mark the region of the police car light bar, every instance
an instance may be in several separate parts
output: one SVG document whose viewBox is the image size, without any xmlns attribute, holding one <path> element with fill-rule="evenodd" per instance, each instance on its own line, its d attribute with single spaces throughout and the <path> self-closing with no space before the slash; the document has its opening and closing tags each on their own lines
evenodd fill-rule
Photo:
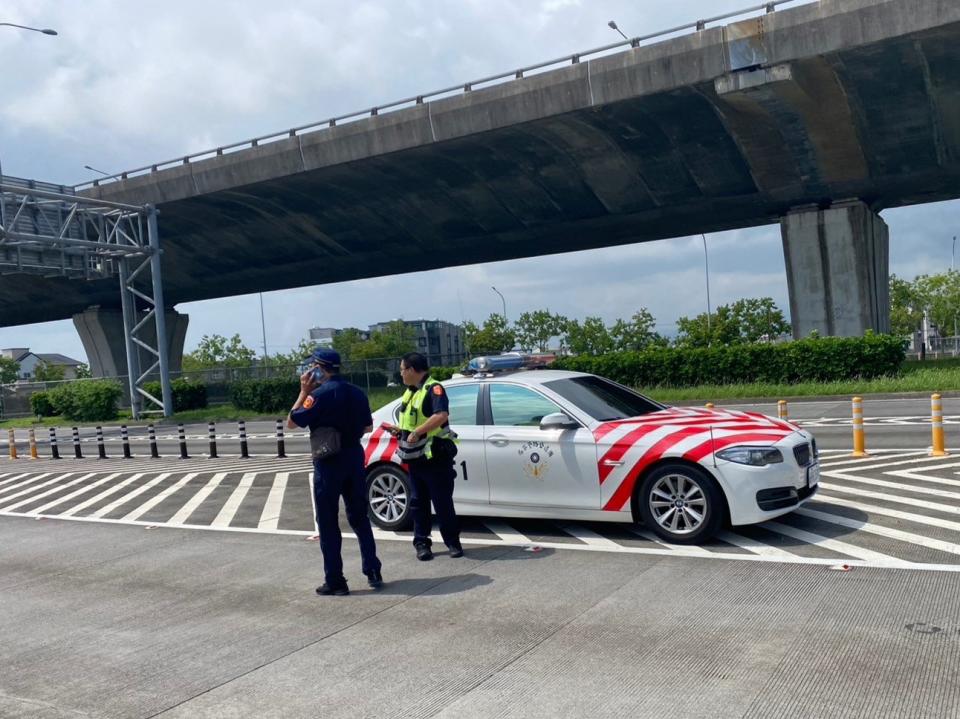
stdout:
<svg viewBox="0 0 960 719">
<path fill-rule="evenodd" d="M 556 355 L 548 354 L 531 354 L 510 353 L 498 355 L 477 357 L 470 360 L 466 369 L 466 373 L 488 373 L 513 371 L 525 369 L 532 369 L 545 367 L 556 359 Z"/>
</svg>

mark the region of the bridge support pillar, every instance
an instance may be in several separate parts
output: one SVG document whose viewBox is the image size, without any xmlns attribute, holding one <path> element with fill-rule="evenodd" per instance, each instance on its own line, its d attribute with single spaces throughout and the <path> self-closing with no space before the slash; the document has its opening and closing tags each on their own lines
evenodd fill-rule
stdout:
<svg viewBox="0 0 960 719">
<path fill-rule="evenodd" d="M 814 329 L 822 336 L 861 336 L 867 330 L 889 333 L 889 238 L 887 225 L 881 217 L 862 202 L 856 200 L 837 203 L 827 209 L 812 207 L 795 208 L 780 220 L 789 292 L 793 334 L 796 339 L 808 336 Z"/>
<path fill-rule="evenodd" d="M 74 324 L 79 334 L 90 363 L 91 374 L 95 377 L 118 377 L 127 375 L 127 360 L 122 310 L 92 307 L 73 316 Z M 169 368 L 171 373 L 181 371 L 183 349 L 189 317 L 169 308 L 164 315 L 166 330 Z M 141 372 L 156 362 L 156 356 L 138 347 Z M 154 372 L 159 380 L 159 369 Z M 155 337 L 150 340 L 155 346 Z"/>
</svg>

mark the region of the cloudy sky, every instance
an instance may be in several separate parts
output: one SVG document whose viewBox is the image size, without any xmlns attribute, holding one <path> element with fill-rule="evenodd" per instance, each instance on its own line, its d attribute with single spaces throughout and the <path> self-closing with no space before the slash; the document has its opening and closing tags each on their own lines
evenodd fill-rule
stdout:
<svg viewBox="0 0 960 719">
<path fill-rule="evenodd" d="M 0 26 L 3 101 L 0 105 L 0 163 L 7 174 L 70 185 L 95 177 L 84 164 L 110 172 L 133 168 L 614 42 L 619 38 L 606 24 L 614 18 L 628 35 L 641 35 L 756 4 L 756 0 L 377 0 L 240 0 L 199 2 L 195 0 L 7 0 L 0 8 L 0 21 L 59 30 L 57 38 Z M 598 315 L 611 322 L 646 306 L 655 316 L 661 332 L 672 334 L 677 317 L 705 311 L 703 241 L 695 237 L 532 259 L 473 266 L 263 294 L 269 353 L 294 347 L 311 326 L 364 326 L 399 315 L 389 297 L 403 297 L 402 316 L 481 321 L 502 306 L 492 284 L 505 295 L 508 317 L 542 307 L 572 317 Z M 708 235 L 711 299 L 714 306 L 744 297 L 771 296 L 787 314 L 787 287 L 778 226 Z M 953 202 L 883 212 L 891 231 L 891 271 L 908 278 L 949 268 L 959 205 Z M 250 347 L 262 347 L 257 294 L 177 306 L 191 316 L 186 347 L 191 350 L 204 334 L 240 335 Z M 0 347 L 19 346 L 86 359 L 71 321 L 0 329 Z"/>
</svg>

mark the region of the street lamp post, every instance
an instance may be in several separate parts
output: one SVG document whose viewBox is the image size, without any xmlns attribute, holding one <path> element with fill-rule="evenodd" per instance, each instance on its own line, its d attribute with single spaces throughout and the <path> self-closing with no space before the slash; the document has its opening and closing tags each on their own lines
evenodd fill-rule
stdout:
<svg viewBox="0 0 960 719">
<path fill-rule="evenodd" d="M 708 345 L 709 347 L 712 341 L 711 322 L 711 304 L 710 299 L 709 276 L 708 256 L 707 247 L 707 242 L 704 234 L 701 234 L 704 249 L 705 265 L 706 298 L 707 302 L 707 319 Z"/>
<path fill-rule="evenodd" d="M 491 289 L 499 295 L 501 299 L 503 306 L 503 317 L 506 326 L 507 320 L 506 305 L 504 297 L 502 293 L 495 288 L 497 287 L 492 286 Z"/>
<path fill-rule="evenodd" d="M 109 173 L 103 171 L 96 168 L 94 168 L 88 165 L 84 165 L 83 167 L 88 170 L 99 173 L 105 176 L 110 177 Z"/>
<path fill-rule="evenodd" d="M 58 35 L 57 31 L 48 28 L 44 29 L 31 27 L 12 23 L 0 22 L 0 26 L 4 26 L 17 28 L 41 33 L 47 35 L 55 36 Z"/>
<path fill-rule="evenodd" d="M 619 33 L 625 40 L 630 40 L 620 29 L 615 21 L 612 20 L 608 22 L 608 27 L 609 27 Z"/>
</svg>

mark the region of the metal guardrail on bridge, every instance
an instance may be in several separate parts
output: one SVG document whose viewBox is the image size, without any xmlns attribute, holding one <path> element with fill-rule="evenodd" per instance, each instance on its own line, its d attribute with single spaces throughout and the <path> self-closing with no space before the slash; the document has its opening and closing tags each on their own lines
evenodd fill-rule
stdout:
<svg viewBox="0 0 960 719">
<path fill-rule="evenodd" d="M 186 165 L 193 161 L 222 155 L 227 152 L 258 147 L 261 143 L 272 142 L 294 137 L 305 131 L 317 131 L 334 127 L 340 122 L 375 116 L 386 110 L 397 110 L 413 105 L 423 104 L 425 100 L 460 92 L 470 92 L 480 86 L 503 80 L 522 79 L 526 74 L 553 67 L 579 63 L 581 59 L 629 46 L 635 48 L 645 41 L 664 37 L 688 30 L 702 31 L 711 23 L 760 11 L 771 13 L 781 4 L 800 2 L 800 0 L 773 0 L 765 3 L 680 25 L 672 28 L 587 50 L 581 52 L 422 94 L 366 109 L 333 117 L 277 132 L 202 151 L 77 184 L 74 189 L 80 190 L 179 165 Z"/>
</svg>

